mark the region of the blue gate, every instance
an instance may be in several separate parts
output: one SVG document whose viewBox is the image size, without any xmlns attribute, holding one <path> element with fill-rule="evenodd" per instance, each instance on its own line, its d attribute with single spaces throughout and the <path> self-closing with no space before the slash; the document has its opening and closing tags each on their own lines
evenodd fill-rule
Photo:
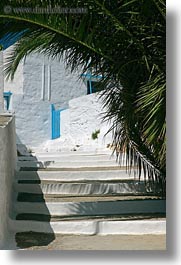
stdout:
<svg viewBox="0 0 181 265">
<path fill-rule="evenodd" d="M 52 125 L 51 138 L 54 139 L 59 138 L 60 136 L 60 114 L 61 110 L 55 110 L 55 108 L 53 104 L 51 106 L 51 113 Z"/>
</svg>

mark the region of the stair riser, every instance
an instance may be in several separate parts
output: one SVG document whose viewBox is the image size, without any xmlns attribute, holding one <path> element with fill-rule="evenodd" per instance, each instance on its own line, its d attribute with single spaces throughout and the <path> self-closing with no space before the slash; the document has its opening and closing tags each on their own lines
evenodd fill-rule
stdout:
<svg viewBox="0 0 181 265">
<path fill-rule="evenodd" d="M 80 221 L 56 222 L 48 223 L 44 222 L 28 221 L 18 221 L 9 219 L 9 226 L 12 231 L 19 232 L 25 232 L 29 231 L 60 234 L 83 235 L 108 235 L 115 234 L 119 235 L 124 234 L 128 235 L 128 234 L 132 235 L 154 234 L 166 234 L 166 221 L 160 221 L 162 220 L 156 221 Z"/>
<path fill-rule="evenodd" d="M 49 152 L 43 151 L 38 151 L 34 152 L 31 154 L 32 156 L 41 157 L 52 157 L 71 156 L 76 156 L 74 157 L 81 156 L 102 156 L 107 155 L 111 156 L 112 152 L 112 150 L 108 149 L 100 149 L 99 147 L 99 150 L 87 150 L 77 151 L 62 151 L 58 152 L 50 151 Z"/>
<path fill-rule="evenodd" d="M 22 213 L 30 213 L 63 216 L 74 216 L 78 215 L 79 216 L 90 215 L 94 216 L 99 215 L 104 215 L 108 214 L 111 215 L 122 214 L 155 213 L 165 213 L 166 211 L 165 200 L 145 200 L 141 201 L 110 201 L 88 202 L 81 202 L 77 203 L 71 202 L 43 203 L 39 203 L 17 202 L 15 205 L 15 211 L 17 214 Z"/>
<path fill-rule="evenodd" d="M 115 194 L 119 195 L 128 194 L 142 194 L 152 192 L 151 188 L 146 188 L 144 183 L 140 183 L 138 182 L 136 183 L 131 181 L 127 183 L 71 183 L 67 183 L 59 184 L 61 183 L 40 184 L 42 185 L 36 184 L 15 184 L 14 187 L 15 191 L 18 192 L 37 194 L 44 194 L 65 195 L 79 196 L 88 195 L 108 195 Z"/>
<path fill-rule="evenodd" d="M 78 152 L 42 153 L 36 154 L 37 158 L 29 157 L 19 157 L 18 167 L 27 171 L 16 172 L 16 182 L 14 185 L 15 192 L 19 193 L 19 202 L 14 203 L 14 212 L 11 212 L 11 218 L 21 220 L 9 220 L 9 226 L 11 231 L 20 232 L 34 231 L 35 232 L 76 235 L 90 235 L 133 234 L 166 234 L 166 223 L 162 218 L 166 211 L 165 201 L 153 199 L 153 197 L 149 196 L 137 199 L 137 195 L 143 194 L 147 191 L 143 182 L 139 183 L 134 181 L 134 169 L 129 176 L 126 171 L 126 163 L 121 163 L 122 167 L 117 163 L 115 157 L 110 158 L 110 150 L 98 154 L 89 151 L 85 152 Z M 25 180 L 36 181 L 35 183 L 23 184 L 18 183 L 18 180 Z M 128 219 L 128 215 L 130 218 L 136 216 L 136 219 Z M 138 216 L 142 217 L 138 221 Z M 145 216 L 152 219 L 146 219 Z M 144 176 L 141 176 L 142 181 Z"/>
<path fill-rule="evenodd" d="M 119 167 L 118 163 L 117 163 L 114 161 L 71 161 L 58 162 L 46 161 L 42 162 L 26 161 L 19 161 L 17 164 L 18 168 L 40 168 L 71 168 L 90 167 L 108 167 L 110 166 Z M 122 166 L 125 166 L 126 164 L 127 163 L 122 163 Z"/>
<path fill-rule="evenodd" d="M 29 162 L 38 161 L 47 161 L 64 162 L 71 162 L 75 161 L 79 162 L 86 161 L 116 161 L 116 157 L 115 156 L 107 155 L 98 155 L 100 156 L 92 155 L 64 155 L 54 156 L 48 155 L 46 156 L 24 156 L 18 157 L 18 160 L 21 161 L 31 161 Z"/>
</svg>

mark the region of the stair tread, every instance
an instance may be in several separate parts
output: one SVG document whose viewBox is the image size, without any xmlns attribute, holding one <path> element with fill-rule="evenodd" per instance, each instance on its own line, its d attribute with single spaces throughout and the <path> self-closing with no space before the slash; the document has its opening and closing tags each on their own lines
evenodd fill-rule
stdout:
<svg viewBox="0 0 181 265">
<path fill-rule="evenodd" d="M 129 172 L 124 162 L 121 167 L 115 159 L 107 153 L 88 153 L 71 152 L 69 153 L 40 153 L 35 157 L 20 157 L 18 163 L 20 169 L 16 174 L 16 178 L 13 188 L 18 200 L 13 202 L 14 211 L 11 216 L 10 224 L 13 231 L 25 231 L 48 232 L 75 234 L 85 234 L 92 235 L 98 232 L 103 233 L 125 233 L 125 227 L 129 233 L 142 231 L 151 233 L 155 231 L 163 232 L 165 225 L 165 202 L 159 195 L 155 196 L 149 186 L 142 181 L 136 180 L 135 176 L 136 168 Z M 129 221 L 135 221 L 136 225 L 132 228 Z M 142 174 L 140 179 L 143 180 Z M 27 240 L 31 241 L 31 237 Z"/>
<path fill-rule="evenodd" d="M 52 171 L 84 171 L 100 171 L 115 170 L 119 170 L 123 169 L 125 170 L 128 168 L 125 166 L 121 166 L 117 165 L 119 166 L 91 166 L 93 167 L 88 166 L 82 167 L 84 166 L 70 167 L 47 167 L 43 168 L 33 167 L 25 167 L 21 166 L 20 169 L 20 171 Z"/>
<path fill-rule="evenodd" d="M 80 216 L 82 215 L 72 216 L 64 216 L 39 214 L 35 214 L 21 213 L 16 216 L 16 220 L 36 221 L 45 222 L 49 222 L 68 221 L 76 221 L 80 220 L 85 221 L 93 220 L 100 221 L 118 221 L 137 220 L 149 220 L 147 219 L 156 220 L 161 220 L 165 219 L 165 214 L 163 213 L 139 214 L 135 214 L 133 215 L 129 214 L 105 215 L 88 215 Z"/>
<path fill-rule="evenodd" d="M 166 250 L 166 235 L 141 235 L 143 236 L 137 235 L 108 235 L 104 236 L 96 235 L 92 236 L 84 235 L 63 235 L 47 233 L 33 232 L 21 232 L 16 234 L 16 238 L 17 246 L 22 249 L 31 250 L 92 250 L 137 250 Z"/>
<path fill-rule="evenodd" d="M 84 216 L 87 215 L 91 215 L 95 216 L 100 214 L 103 215 L 112 214 L 110 215 L 120 214 L 157 213 L 165 213 L 166 211 L 165 200 L 159 199 L 130 200 L 120 200 L 114 196 L 114 199 L 111 197 L 103 201 L 100 200 L 95 197 L 94 196 L 93 200 L 85 201 L 84 197 L 81 201 L 73 201 L 73 199 L 67 201 L 45 202 L 46 201 L 40 202 L 16 202 L 14 205 L 15 212 L 18 214 L 22 213 L 43 214 L 58 215 L 65 216 L 73 215 L 75 216 L 80 215 Z"/>
<path fill-rule="evenodd" d="M 112 181 L 119 180 L 117 181 L 135 179 L 134 171 L 132 170 L 130 174 L 129 173 L 129 172 L 124 169 L 120 169 L 112 170 L 111 169 L 105 170 L 83 170 L 79 171 L 74 169 L 75 170 L 59 171 L 42 170 L 34 171 L 20 171 L 16 172 L 16 181 L 20 180 L 24 181 L 31 180 L 31 181 L 35 180 L 40 181 L 38 180 L 55 181 L 65 182 L 88 181 Z"/>
</svg>

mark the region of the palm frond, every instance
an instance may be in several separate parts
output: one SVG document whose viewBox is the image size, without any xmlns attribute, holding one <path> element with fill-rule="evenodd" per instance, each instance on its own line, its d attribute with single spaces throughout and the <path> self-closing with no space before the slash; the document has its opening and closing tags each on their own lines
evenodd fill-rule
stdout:
<svg viewBox="0 0 181 265">
<path fill-rule="evenodd" d="M 165 23 L 165 0 L 126 0 L 122 1 L 114 0 L 107 1 L 103 0 L 61 0 L 47 0 L 43 1 L 39 0 L 30 1 L 12 0 L 5 3 L 17 8 L 22 5 L 32 8 L 36 6 L 43 7 L 51 6 L 75 7 L 87 8 L 87 14 L 43 14 L 16 12 L 5 14 L 3 8 L 4 1 L 0 3 L 0 38 L 8 34 L 9 38 L 18 32 L 23 32 L 21 38 L 15 45 L 6 65 L 6 75 L 13 77 L 19 63 L 23 57 L 33 52 L 43 53 L 54 58 L 64 58 L 65 63 L 73 71 L 79 68 L 84 72 L 90 67 L 95 75 L 100 73 L 103 77 L 99 85 L 103 91 L 100 96 L 106 111 L 103 118 L 113 122 L 110 129 L 113 133 L 113 145 L 119 161 L 125 156 L 129 171 L 135 168 L 139 176 L 142 171 L 146 180 L 165 184 L 165 112 Z"/>
</svg>

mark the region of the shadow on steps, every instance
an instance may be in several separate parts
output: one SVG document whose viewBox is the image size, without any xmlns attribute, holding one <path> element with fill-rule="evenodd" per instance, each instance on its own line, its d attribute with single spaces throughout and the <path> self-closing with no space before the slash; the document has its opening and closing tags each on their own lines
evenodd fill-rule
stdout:
<svg viewBox="0 0 181 265">
<path fill-rule="evenodd" d="M 48 233 L 37 232 L 31 231 L 30 227 L 29 230 L 27 225 L 27 229 L 23 228 L 19 230 L 23 232 L 17 232 L 15 236 L 15 240 L 17 244 L 17 247 L 22 248 L 28 248 L 38 246 L 48 246 L 51 242 L 55 240 L 55 235 L 53 230 L 50 225 L 51 215 L 45 203 L 44 196 L 40 186 L 39 185 L 39 190 L 38 192 L 41 198 L 41 202 L 44 203 L 44 211 L 46 214 L 46 220 L 43 220 L 44 218 L 43 214 L 39 221 L 46 221 L 48 226 L 47 229 Z M 40 183 L 42 182 L 41 181 L 37 172 L 39 168 L 30 168 L 33 172 L 35 179 Z M 25 221 L 34 222 L 30 216 L 34 214 L 29 214 L 30 218 L 29 219 L 25 218 L 24 220 L 23 218 L 19 221 Z M 36 162 L 39 164 L 42 162 L 38 162 L 37 158 L 32 156 L 29 157 L 34 159 L 32 160 Z M 19 218 L 18 219 L 19 214 L 24 214 L 22 213 L 16 213 L 16 218 L 17 222 Z M 35 197 L 34 203 L 37 203 L 36 199 Z M 22 171 L 22 168 L 20 168 L 19 171 Z M 27 175 L 29 170 L 30 172 L 30 169 L 28 169 L 27 173 Z M 18 198 L 19 194 L 18 194 L 17 199 L 18 201 Z M 22 198 L 22 203 L 23 201 L 23 196 Z M 22 231 L 24 230 L 27 230 L 27 231 Z M 34 195 L 33 193 L 32 196 Z M 26 226 L 26 222 L 25 223 Z"/>
<path fill-rule="evenodd" d="M 52 233 L 45 233 L 35 232 L 29 231 L 31 232 L 22 232 L 16 233 L 15 239 L 17 243 L 17 247 L 21 248 L 22 249 L 34 247 L 39 246 L 48 246 L 51 242 L 55 240 L 55 235 Z"/>
</svg>

